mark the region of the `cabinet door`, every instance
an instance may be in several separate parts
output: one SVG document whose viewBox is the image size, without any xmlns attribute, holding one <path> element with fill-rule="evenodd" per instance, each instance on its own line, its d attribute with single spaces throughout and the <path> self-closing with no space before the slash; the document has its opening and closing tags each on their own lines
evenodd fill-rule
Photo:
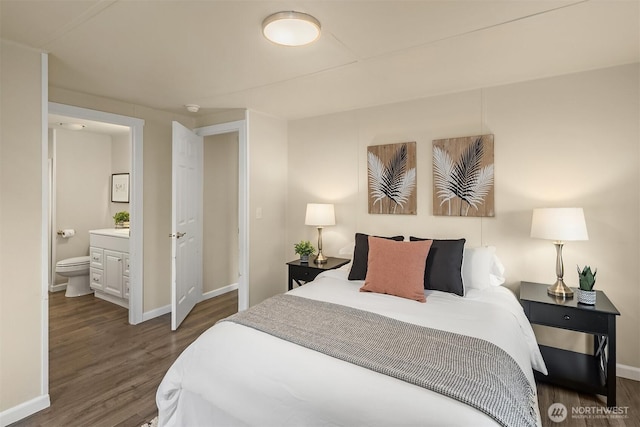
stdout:
<svg viewBox="0 0 640 427">
<path fill-rule="evenodd" d="M 104 250 L 104 292 L 119 297 L 123 297 L 123 254 L 119 252 Z"/>
</svg>

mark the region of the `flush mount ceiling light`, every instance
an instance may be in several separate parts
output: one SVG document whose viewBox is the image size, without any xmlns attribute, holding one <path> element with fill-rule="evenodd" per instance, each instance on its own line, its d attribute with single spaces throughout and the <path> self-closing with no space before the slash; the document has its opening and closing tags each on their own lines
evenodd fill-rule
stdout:
<svg viewBox="0 0 640 427">
<path fill-rule="evenodd" d="M 61 122 L 57 124 L 62 128 L 69 130 L 81 130 L 85 128 L 86 126 L 82 124 L 75 123 L 71 123 Z"/>
<path fill-rule="evenodd" d="M 316 40 L 320 34 L 320 22 L 312 16 L 304 13 L 292 11 L 284 11 L 275 13 L 265 18 L 262 24 L 264 36 L 269 40 L 277 44 L 288 46 L 300 46 L 308 44 Z"/>
</svg>

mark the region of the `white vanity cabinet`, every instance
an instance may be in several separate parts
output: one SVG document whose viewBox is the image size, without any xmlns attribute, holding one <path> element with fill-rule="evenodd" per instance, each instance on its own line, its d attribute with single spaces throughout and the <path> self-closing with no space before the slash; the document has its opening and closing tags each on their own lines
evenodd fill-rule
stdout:
<svg viewBox="0 0 640 427">
<path fill-rule="evenodd" d="M 114 229 L 90 230 L 90 286 L 95 292 L 95 296 L 128 308 L 129 286 L 129 239 L 128 230 Z"/>
</svg>

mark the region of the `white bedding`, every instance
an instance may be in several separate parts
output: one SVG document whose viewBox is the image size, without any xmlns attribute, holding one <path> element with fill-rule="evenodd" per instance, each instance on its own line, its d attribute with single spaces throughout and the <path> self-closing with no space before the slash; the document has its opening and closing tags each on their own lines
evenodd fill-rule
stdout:
<svg viewBox="0 0 640 427">
<path fill-rule="evenodd" d="M 192 427 L 207 426 L 385 426 L 497 426 L 493 419 L 479 411 L 455 400 L 416 386 L 325 355 L 231 322 L 223 322 L 211 328 L 188 347 L 168 371 L 157 392 L 160 426 Z M 350 306 L 408 322 L 485 339 L 504 349 L 520 366 L 535 390 L 532 368 L 547 373 L 531 328 L 517 300 L 509 290 L 499 287 L 482 290 L 470 289 L 465 297 L 436 291 L 425 291 L 427 302 L 423 303 L 387 295 L 359 292 L 362 281 L 347 281 L 348 270 L 332 270 L 322 274 L 312 282 L 289 292 L 294 295 Z"/>
</svg>

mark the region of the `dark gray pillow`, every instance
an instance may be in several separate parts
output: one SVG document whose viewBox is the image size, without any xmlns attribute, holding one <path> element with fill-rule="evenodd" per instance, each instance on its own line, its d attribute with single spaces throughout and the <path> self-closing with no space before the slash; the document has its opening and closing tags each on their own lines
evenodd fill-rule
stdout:
<svg viewBox="0 0 640 427">
<path fill-rule="evenodd" d="M 355 233 L 355 246 L 352 266 L 348 278 L 350 280 L 365 280 L 368 269 L 368 260 L 369 246 L 368 239 L 369 235 L 361 233 Z M 374 236 L 397 241 L 403 241 L 405 236 L 396 236 L 390 237 Z"/>
<path fill-rule="evenodd" d="M 449 240 L 427 239 L 410 236 L 410 241 L 429 240 L 433 240 L 426 262 L 424 285 L 425 289 L 438 290 L 464 296 L 464 289 L 461 271 L 465 239 Z"/>
</svg>

